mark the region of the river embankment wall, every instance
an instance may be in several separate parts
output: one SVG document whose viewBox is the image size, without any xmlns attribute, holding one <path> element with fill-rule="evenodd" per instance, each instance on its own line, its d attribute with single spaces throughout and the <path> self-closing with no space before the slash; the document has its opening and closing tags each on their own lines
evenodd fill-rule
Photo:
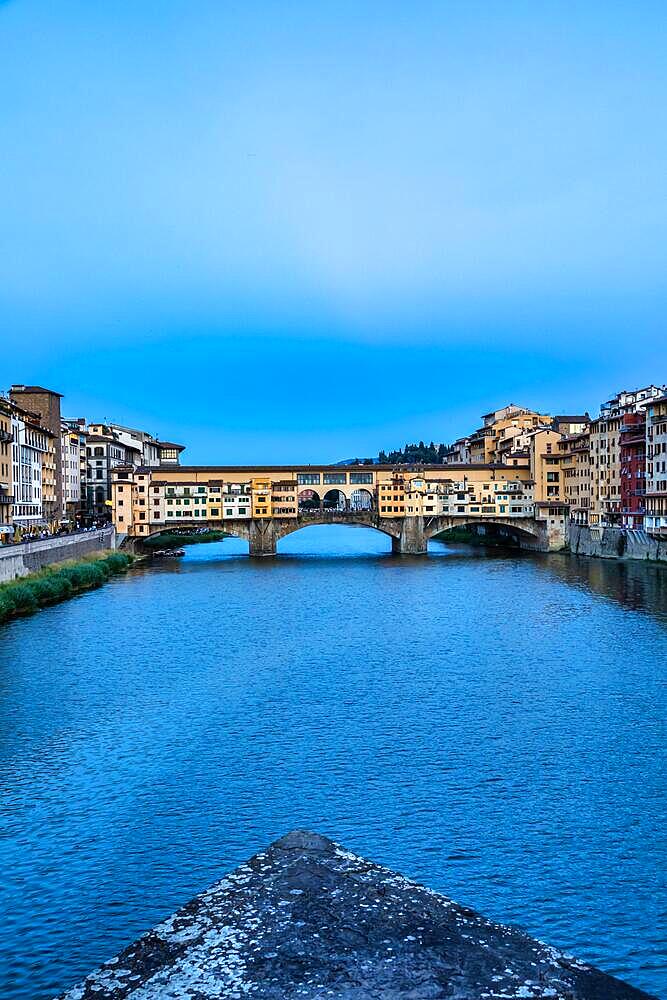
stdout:
<svg viewBox="0 0 667 1000">
<path fill-rule="evenodd" d="M 97 551 L 115 549 L 115 531 L 113 527 L 82 532 L 0 547 L 0 583 L 4 583 L 40 570 L 49 565 L 73 559 L 78 559 Z"/>
<path fill-rule="evenodd" d="M 641 530 L 612 527 L 592 527 L 570 523 L 568 531 L 568 547 L 572 554 L 610 559 L 633 560 L 648 560 L 667 563 L 667 541 L 660 541 Z"/>
</svg>

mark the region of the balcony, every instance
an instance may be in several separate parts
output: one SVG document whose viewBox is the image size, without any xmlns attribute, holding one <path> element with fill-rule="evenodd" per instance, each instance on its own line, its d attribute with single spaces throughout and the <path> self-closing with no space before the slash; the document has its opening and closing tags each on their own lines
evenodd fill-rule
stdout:
<svg viewBox="0 0 667 1000">
<path fill-rule="evenodd" d="M 0 492 L 0 506 L 7 506 L 12 505 L 17 501 L 13 495 L 2 492 Z"/>
</svg>

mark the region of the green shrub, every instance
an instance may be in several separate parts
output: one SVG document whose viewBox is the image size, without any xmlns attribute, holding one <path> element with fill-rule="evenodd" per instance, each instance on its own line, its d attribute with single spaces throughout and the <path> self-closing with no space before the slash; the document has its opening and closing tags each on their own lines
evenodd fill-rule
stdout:
<svg viewBox="0 0 667 1000">
<path fill-rule="evenodd" d="M 132 561 L 132 557 L 124 553 L 117 552 L 106 557 L 105 562 L 111 573 L 119 573 L 123 572 L 128 568 Z"/>
<path fill-rule="evenodd" d="M 35 582 L 35 590 L 40 603 L 54 603 L 58 601 L 63 600 L 72 595 L 73 591 L 73 587 L 70 580 L 59 572 L 55 572 Z"/>
<path fill-rule="evenodd" d="M 61 571 L 69 580 L 74 588 L 80 590 L 88 589 L 96 587 L 104 583 L 107 577 L 99 562 L 79 563 L 63 569 Z"/>
<path fill-rule="evenodd" d="M 36 609 L 39 603 L 35 584 L 27 582 L 21 582 L 11 586 L 11 597 L 14 603 L 15 610 L 18 612 L 28 612 Z"/>
<path fill-rule="evenodd" d="M 40 606 L 66 599 L 76 593 L 101 586 L 112 576 L 126 571 L 133 562 L 133 558 L 130 554 L 115 552 L 105 556 L 100 556 L 79 562 L 56 564 L 28 577 L 0 585 L 0 624 L 16 615 L 32 612 Z"/>
<path fill-rule="evenodd" d="M 227 532 L 216 529 L 211 529 L 205 532 L 193 533 L 175 531 L 147 537 L 142 544 L 147 548 L 151 549 L 178 548 L 182 546 L 220 541 L 229 536 Z"/>
<path fill-rule="evenodd" d="M 16 612 L 16 604 L 10 590 L 0 590 L 0 622 L 6 621 L 12 615 Z"/>
</svg>

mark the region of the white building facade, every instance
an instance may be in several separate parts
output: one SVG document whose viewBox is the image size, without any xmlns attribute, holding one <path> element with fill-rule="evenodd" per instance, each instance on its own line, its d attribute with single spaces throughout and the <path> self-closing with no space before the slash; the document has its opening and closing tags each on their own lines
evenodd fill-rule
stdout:
<svg viewBox="0 0 667 1000">
<path fill-rule="evenodd" d="M 63 481 L 63 515 L 71 520 L 76 510 L 80 507 L 82 498 L 81 487 L 81 459 L 82 435 L 64 424 L 61 433 L 61 462 Z"/>
<path fill-rule="evenodd" d="M 42 472 L 44 455 L 48 449 L 47 435 L 45 431 L 14 408 L 12 415 L 12 432 L 13 436 L 12 451 L 13 495 L 14 495 L 13 520 L 14 526 L 22 529 L 44 525 Z"/>
</svg>

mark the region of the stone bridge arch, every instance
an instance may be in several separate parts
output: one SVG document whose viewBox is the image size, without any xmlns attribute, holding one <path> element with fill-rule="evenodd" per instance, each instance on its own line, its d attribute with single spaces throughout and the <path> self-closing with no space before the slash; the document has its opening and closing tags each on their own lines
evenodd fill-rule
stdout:
<svg viewBox="0 0 667 1000">
<path fill-rule="evenodd" d="M 521 548 L 540 551 L 544 551 L 546 547 L 544 528 L 533 518 L 454 517 L 440 516 L 426 523 L 424 529 L 425 540 L 427 541 L 442 532 L 452 529 L 463 527 L 467 528 L 490 527 L 498 529 L 499 533 L 512 535 Z"/>
<path fill-rule="evenodd" d="M 445 515 L 434 516 L 380 517 L 375 509 L 345 510 L 319 507 L 300 511 L 297 517 L 246 518 L 195 524 L 161 525 L 151 528 L 149 536 L 121 538 L 121 547 L 137 551 L 146 551 L 143 544 L 147 538 L 171 533 L 177 527 L 204 527 L 223 530 L 248 542 L 251 556 L 271 556 L 276 554 L 278 542 L 286 536 L 311 525 L 341 524 L 371 528 L 391 538 L 393 553 L 414 555 L 427 553 L 429 539 L 448 529 L 464 526 L 475 527 L 480 526 L 497 528 L 500 532 L 509 533 L 517 540 L 521 548 L 536 551 L 549 551 L 550 547 L 545 525 L 531 518 L 493 518 L 453 517 Z"/>
<path fill-rule="evenodd" d="M 250 522 L 249 538 L 251 555 L 262 556 L 275 555 L 278 542 L 285 537 L 310 526 L 340 524 L 352 527 L 361 527 L 370 528 L 392 538 L 392 549 L 396 551 L 395 545 L 401 538 L 401 526 L 396 519 L 381 519 L 371 510 L 353 512 L 338 510 L 332 508 L 308 512 L 301 512 L 298 518 L 273 519 L 261 521 Z"/>
</svg>

